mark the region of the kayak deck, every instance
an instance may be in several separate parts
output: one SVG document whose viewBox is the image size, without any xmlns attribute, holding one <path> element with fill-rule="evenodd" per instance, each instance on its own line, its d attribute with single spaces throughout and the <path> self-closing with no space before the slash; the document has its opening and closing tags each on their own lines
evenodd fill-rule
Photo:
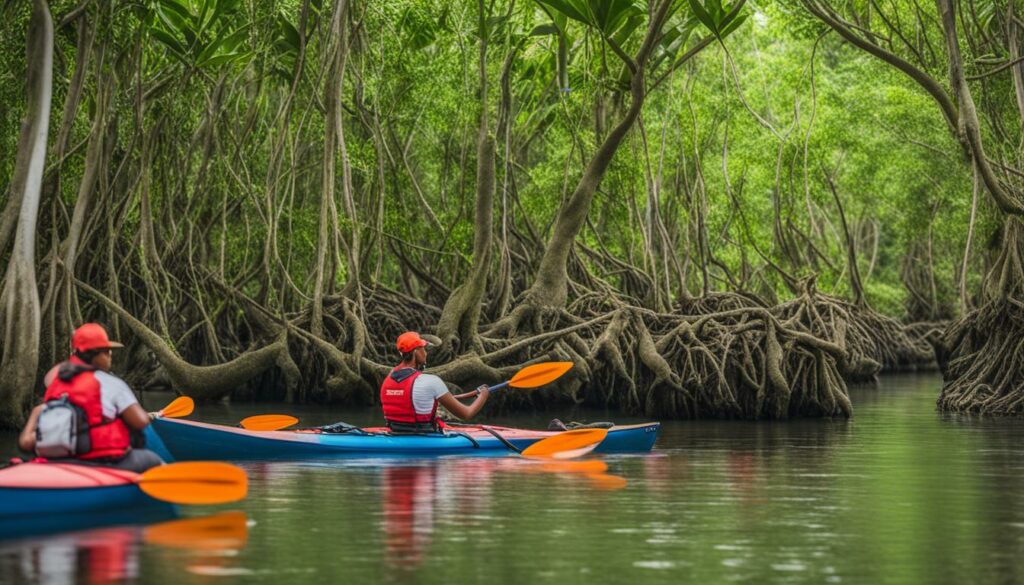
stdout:
<svg viewBox="0 0 1024 585">
<path fill-rule="evenodd" d="M 62 463 L 23 463 L 0 470 L 0 517 L 35 515 L 73 514 L 115 509 L 136 508 L 156 505 L 167 506 L 143 493 L 134 482 L 138 474 L 117 469 Z"/>
<path fill-rule="evenodd" d="M 507 455 L 510 451 L 506 445 L 481 425 L 461 425 L 450 428 L 448 434 L 394 435 L 387 433 L 385 428 L 368 428 L 337 434 L 318 432 L 314 430 L 250 431 L 242 428 L 177 419 L 157 418 L 147 429 L 147 445 L 167 459 L 180 460 L 270 460 L 357 456 Z M 607 436 L 595 452 L 647 452 L 652 448 L 660 428 L 660 423 L 613 426 Z M 487 425 L 519 450 L 560 431 L 537 431 Z"/>
</svg>

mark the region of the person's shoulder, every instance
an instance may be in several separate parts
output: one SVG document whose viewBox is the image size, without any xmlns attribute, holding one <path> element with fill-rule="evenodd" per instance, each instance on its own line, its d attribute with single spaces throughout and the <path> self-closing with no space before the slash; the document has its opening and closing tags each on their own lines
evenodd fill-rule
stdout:
<svg viewBox="0 0 1024 585">
<path fill-rule="evenodd" d="M 101 370 L 96 370 L 94 374 L 96 378 L 105 389 L 108 388 L 112 390 L 126 390 L 130 392 L 130 388 L 125 381 L 112 373 Z"/>
<path fill-rule="evenodd" d="M 433 374 L 425 373 L 421 373 L 417 379 L 416 378 L 416 383 L 432 384 L 437 384 L 444 385 L 443 380 L 438 376 Z"/>
<path fill-rule="evenodd" d="M 426 388 L 432 391 L 435 395 L 439 395 L 449 391 L 447 386 L 443 380 L 438 376 L 433 374 L 423 373 L 414 381 L 414 386 L 421 388 Z"/>
</svg>

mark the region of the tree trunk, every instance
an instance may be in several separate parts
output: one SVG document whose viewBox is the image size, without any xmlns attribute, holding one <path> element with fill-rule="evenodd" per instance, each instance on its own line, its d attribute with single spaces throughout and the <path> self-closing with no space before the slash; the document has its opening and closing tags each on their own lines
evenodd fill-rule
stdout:
<svg viewBox="0 0 1024 585">
<path fill-rule="evenodd" d="M 864 308 L 868 306 L 864 293 L 863 287 L 857 262 L 856 250 L 856 246 L 849 229 L 844 210 L 833 180 L 827 173 L 823 173 L 826 181 L 832 193 L 837 206 L 846 241 L 848 269 L 850 276 L 851 287 L 854 299 L 854 304 L 859 307 Z"/>
<path fill-rule="evenodd" d="M 1007 31 L 1009 55 L 1008 57 L 1010 61 L 1016 61 L 1021 57 L 1021 53 L 1019 45 L 1019 36 L 1022 28 L 1014 14 L 1014 0 L 1007 3 Z M 1018 63 L 1011 68 L 1011 72 L 1019 114 L 1021 118 L 1021 124 L 1024 124 L 1024 63 Z"/>
<path fill-rule="evenodd" d="M 483 0 L 479 0 L 480 47 L 479 52 L 480 102 L 481 106 L 477 154 L 477 180 L 473 259 L 466 281 L 453 292 L 446 302 L 438 324 L 437 332 L 445 346 L 451 344 L 456 351 L 477 345 L 476 340 L 483 296 L 486 287 L 491 255 L 493 208 L 495 192 L 495 141 L 489 132 L 489 127 L 486 54 L 487 48 L 486 11 Z"/>
<path fill-rule="evenodd" d="M 42 180 L 44 171 L 52 92 L 53 28 L 46 0 L 35 0 L 28 33 L 27 70 L 28 109 L 26 119 L 22 126 L 12 183 L 12 199 L 21 201 L 14 244 L 0 299 L 0 322 L 2 326 L 4 343 L 0 360 L 0 426 L 19 426 L 23 421 L 24 409 L 31 396 L 38 372 L 40 325 L 40 312 L 35 270 L 35 241 Z"/>
<path fill-rule="evenodd" d="M 983 182 L 1002 212 L 1017 215 L 1024 215 L 1024 205 L 1015 197 L 1004 189 L 992 169 L 985 154 L 976 107 L 965 77 L 956 28 L 955 8 L 952 0 L 937 0 L 942 19 L 950 62 L 950 81 L 959 106 L 958 130 L 962 141 L 966 144 Z"/>
<path fill-rule="evenodd" d="M 336 256 L 336 238 L 331 235 L 331 228 L 337 226 L 337 213 L 334 201 L 336 148 L 338 143 L 341 111 L 340 88 L 342 80 L 346 46 L 343 41 L 342 33 L 347 12 L 347 0 L 336 0 L 332 17 L 329 38 L 334 44 L 333 51 L 328 51 L 327 56 L 330 60 L 326 80 L 325 103 L 326 111 L 321 190 L 321 201 L 319 221 L 317 257 L 311 321 L 311 330 L 314 335 L 321 336 L 323 331 L 323 307 L 324 283 L 327 278 L 334 279 L 335 273 L 326 274 L 329 265 L 326 261 L 329 250 L 334 252 L 331 256 Z"/>
<path fill-rule="evenodd" d="M 560 210 L 555 223 L 553 233 L 543 256 L 534 282 L 526 293 L 525 302 L 537 306 L 563 307 L 568 299 L 568 275 L 567 262 L 576 237 L 584 225 L 594 196 L 620 144 L 639 116 L 646 96 L 645 67 L 665 20 L 669 3 L 661 3 L 651 16 L 646 35 L 635 59 L 628 65 L 631 71 L 630 87 L 632 100 L 629 108 L 622 119 L 607 135 L 589 162 L 573 193 Z"/>
</svg>

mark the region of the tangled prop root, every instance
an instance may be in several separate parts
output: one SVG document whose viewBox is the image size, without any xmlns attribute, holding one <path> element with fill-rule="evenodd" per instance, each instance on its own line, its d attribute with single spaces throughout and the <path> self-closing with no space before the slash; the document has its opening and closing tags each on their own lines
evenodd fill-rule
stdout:
<svg viewBox="0 0 1024 585">
<path fill-rule="evenodd" d="M 990 414 L 1015 415 L 1024 414 L 1024 304 L 1014 298 L 1007 298 L 992 301 L 963 317 L 948 328 L 936 349 L 939 365 L 945 382 L 937 403 L 940 410 Z"/>
<path fill-rule="evenodd" d="M 485 355 L 467 354 L 430 369 L 458 386 L 504 376 L 529 363 L 547 359 L 570 360 L 576 365 L 572 373 L 557 384 L 535 392 L 519 391 L 496 394 L 496 407 L 517 408 L 567 402 L 614 406 L 630 414 L 674 418 L 712 418 L 777 419 L 801 416 L 851 416 L 852 410 L 842 373 L 848 366 L 847 352 L 841 345 L 814 336 L 812 331 L 825 329 L 811 317 L 785 324 L 751 297 L 723 293 L 691 305 L 711 313 L 694 315 L 663 314 L 636 307 L 613 295 L 597 293 L 581 296 L 566 309 L 521 304 L 515 311 L 516 320 L 497 323 L 482 336 Z"/>
<path fill-rule="evenodd" d="M 606 314 L 599 322 L 586 322 L 569 336 L 546 338 L 543 344 L 530 344 L 530 351 L 547 351 L 583 365 L 577 372 L 572 398 L 595 404 L 615 406 L 630 414 L 675 418 L 712 418 L 779 419 L 800 416 L 850 416 L 853 412 L 839 368 L 846 354 L 837 346 L 781 324 L 768 310 L 760 307 L 741 308 L 705 316 L 684 316 L 660 314 L 627 305 Z"/>
<path fill-rule="evenodd" d="M 874 381 L 879 372 L 927 366 L 933 362 L 933 355 L 927 339 L 910 335 L 900 323 L 869 308 L 855 305 L 842 299 L 817 293 L 813 276 L 802 283 L 804 290 L 802 295 L 773 309 L 773 313 L 787 325 L 799 326 L 811 335 L 838 344 L 847 354 L 846 366 L 842 372 L 845 379 L 852 383 Z"/>
<path fill-rule="evenodd" d="M 681 299 L 675 303 L 674 312 L 681 315 L 706 315 L 738 309 L 758 307 L 767 308 L 768 306 L 764 301 L 754 294 L 738 292 L 713 292 L 704 296 Z"/>
<path fill-rule="evenodd" d="M 1024 303 L 1020 299 L 1024 298 L 1024 223 L 1012 217 L 1006 220 L 1002 251 L 989 273 L 985 288 L 988 297 L 985 303 L 950 326 L 936 347 L 936 355 L 944 380 L 944 386 L 937 403 L 940 410 L 1009 415 L 1024 415 Z"/>
</svg>

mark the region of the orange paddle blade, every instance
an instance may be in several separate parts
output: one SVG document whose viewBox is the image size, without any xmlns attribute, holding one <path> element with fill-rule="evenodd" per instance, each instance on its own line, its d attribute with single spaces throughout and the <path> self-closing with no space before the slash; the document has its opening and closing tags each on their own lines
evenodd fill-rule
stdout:
<svg viewBox="0 0 1024 585">
<path fill-rule="evenodd" d="M 562 474 L 567 473 L 597 474 L 602 474 L 608 470 L 608 464 L 598 459 L 590 459 L 581 461 L 566 461 L 558 460 L 546 461 L 537 465 L 538 469 L 545 472 Z"/>
<path fill-rule="evenodd" d="M 193 399 L 187 396 L 180 396 L 174 400 L 159 412 L 160 416 L 170 418 L 176 418 L 188 416 L 194 411 L 194 403 Z"/>
<path fill-rule="evenodd" d="M 201 550 L 215 550 L 238 549 L 244 547 L 248 536 L 248 521 L 245 512 L 231 511 L 198 518 L 189 518 L 165 522 L 145 528 L 143 537 L 146 544 L 156 544 L 168 547 Z"/>
<path fill-rule="evenodd" d="M 526 457 L 564 459 L 568 459 L 580 456 L 593 450 L 607 436 L 607 429 L 579 429 L 562 432 L 546 438 L 535 443 L 523 450 L 522 455 Z"/>
<path fill-rule="evenodd" d="M 557 379 L 573 367 L 573 362 L 546 362 L 525 367 L 517 372 L 509 382 L 510 386 L 518 388 L 533 388 L 545 385 Z"/>
<path fill-rule="evenodd" d="M 598 489 L 607 490 L 618 490 L 627 487 L 627 480 L 623 477 L 616 475 L 600 473 L 586 475 L 592 486 Z"/>
<path fill-rule="evenodd" d="M 149 469 L 136 480 L 142 490 L 153 498 L 177 504 L 217 504 L 237 501 L 243 499 L 247 493 L 247 476 L 244 470 L 236 466 L 218 462 L 186 462 L 168 464 Z"/>
<path fill-rule="evenodd" d="M 297 418 L 290 415 L 272 414 L 266 415 L 258 415 L 245 418 L 240 423 L 242 427 L 248 430 L 261 431 L 272 431 L 282 429 L 296 424 L 299 422 Z"/>
</svg>

